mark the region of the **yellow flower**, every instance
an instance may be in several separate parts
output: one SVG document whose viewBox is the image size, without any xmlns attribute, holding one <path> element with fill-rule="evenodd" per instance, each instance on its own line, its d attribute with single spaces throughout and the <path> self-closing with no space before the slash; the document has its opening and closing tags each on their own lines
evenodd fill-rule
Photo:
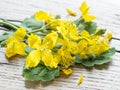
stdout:
<svg viewBox="0 0 120 90">
<path fill-rule="evenodd" d="M 98 42 L 98 41 L 100 37 L 100 35 L 90 35 L 88 31 L 84 30 L 79 34 L 81 35 L 81 39 L 84 40 L 85 40 L 90 44 L 88 45 L 92 45 L 97 42 Z"/>
<path fill-rule="evenodd" d="M 53 48 L 56 44 L 58 36 L 58 34 L 57 33 L 53 31 L 53 32 L 50 33 L 45 36 L 43 40 L 43 43 L 42 43 L 44 47 L 48 48 L 49 49 Z"/>
<path fill-rule="evenodd" d="M 87 41 L 83 39 L 84 40 L 80 40 L 78 44 L 78 52 L 80 53 L 87 47 L 88 43 L 88 41 Z"/>
<path fill-rule="evenodd" d="M 98 35 L 91 35 L 88 39 L 89 45 L 95 45 L 98 41 L 99 43 L 99 41 L 101 37 Z"/>
<path fill-rule="evenodd" d="M 96 19 L 96 17 L 90 14 L 89 11 L 89 7 L 86 3 L 85 0 L 80 7 L 79 10 L 80 10 L 82 14 L 82 18 L 87 22 L 89 22 L 95 19 Z"/>
<path fill-rule="evenodd" d="M 41 43 L 41 38 L 39 36 L 31 34 L 28 39 L 28 44 L 31 48 L 35 48 L 39 49 L 44 47 L 45 48 L 49 49 L 53 48 L 56 44 L 58 36 L 58 34 L 57 33 L 53 31 L 54 32 L 52 32 L 48 34 L 43 38 L 42 42 Z"/>
<path fill-rule="evenodd" d="M 77 13 L 73 11 L 68 8 L 66 10 L 69 15 L 76 16 L 77 14 Z"/>
<path fill-rule="evenodd" d="M 57 68 L 58 66 L 59 61 L 51 52 L 51 50 L 50 50 L 44 49 L 46 50 L 35 50 L 31 51 L 26 60 L 26 67 L 31 67 L 29 68 L 34 67 L 35 67 L 41 62 L 39 61 L 43 61 L 46 67 L 47 66 L 48 66 L 52 68 Z"/>
<path fill-rule="evenodd" d="M 112 36 L 112 32 L 110 31 L 108 31 L 105 36 L 105 37 L 109 42 L 111 40 Z"/>
<path fill-rule="evenodd" d="M 79 53 L 79 49 L 78 44 L 77 42 L 69 41 L 68 44 L 67 48 L 68 48 L 71 53 L 71 54 L 75 54 Z"/>
<path fill-rule="evenodd" d="M 67 47 L 65 48 L 69 50 L 70 53 L 71 51 L 71 54 L 77 54 L 78 52 L 78 46 L 77 42 L 67 39 L 69 38 L 64 37 L 63 39 L 59 38 L 58 37 L 57 43 L 63 45 L 61 46 Z"/>
<path fill-rule="evenodd" d="M 77 28 L 75 24 L 72 23 L 74 22 L 67 20 L 69 21 L 61 21 L 60 25 L 61 26 L 57 27 L 58 31 L 62 34 L 63 37 L 66 37 L 74 40 L 78 40 L 79 38 L 78 31 L 77 33 Z"/>
<path fill-rule="evenodd" d="M 78 85 L 80 85 L 83 81 L 84 74 L 81 74 L 78 80 Z"/>
<path fill-rule="evenodd" d="M 63 71 L 65 75 L 70 75 L 72 73 L 72 69 L 65 69 L 61 70 Z"/>
<path fill-rule="evenodd" d="M 44 20 L 46 23 L 50 20 L 51 16 L 47 13 L 44 11 L 39 11 L 35 13 L 34 16 L 36 20 Z"/>
<path fill-rule="evenodd" d="M 58 66 L 59 60 L 60 59 L 58 59 L 52 54 L 51 50 L 48 49 L 52 49 L 56 44 L 58 36 L 56 32 L 52 32 L 48 34 L 43 38 L 45 39 L 41 40 L 41 38 L 39 36 L 31 34 L 28 39 L 28 44 L 31 48 L 35 48 L 38 50 L 33 51 L 29 54 L 27 58 L 26 65 L 28 67 L 34 67 L 38 65 L 40 61 L 40 57 L 43 62 L 44 62 L 45 66 L 48 66 L 52 68 L 56 68 Z"/>
<path fill-rule="evenodd" d="M 108 50 L 110 47 L 108 43 L 105 39 L 101 40 L 100 39 L 100 43 L 99 46 L 100 44 L 99 48 L 100 46 L 99 50 L 100 49 L 99 53 L 102 53 Z"/>
<path fill-rule="evenodd" d="M 14 40 L 12 37 L 9 37 L 7 41 L 7 42 L 11 42 L 8 44 L 7 43 L 6 54 L 7 58 L 12 58 L 10 57 L 14 56 L 18 54 L 24 56 L 25 54 L 24 47 L 25 49 L 26 45 L 25 43 Z"/>
<path fill-rule="evenodd" d="M 69 67 L 73 61 L 74 61 L 75 57 L 71 56 L 71 52 L 65 47 L 63 46 L 60 50 L 59 48 L 57 55 L 59 56 L 56 58 L 60 60 L 60 65 L 61 63 L 62 68 L 69 68 Z"/>
<path fill-rule="evenodd" d="M 52 68 L 57 68 L 59 62 L 59 58 L 58 60 L 52 53 L 51 50 L 45 50 L 43 51 L 42 52 L 42 61 L 44 62 L 45 66 L 48 66 Z"/>
<path fill-rule="evenodd" d="M 56 28 L 61 24 L 59 23 L 63 20 L 59 19 L 51 18 L 50 21 L 50 29 L 54 30 L 58 29 Z"/>
<path fill-rule="evenodd" d="M 31 48 L 35 48 L 39 49 L 41 44 L 41 38 L 39 36 L 32 34 L 28 37 L 28 44 Z"/>
<path fill-rule="evenodd" d="M 83 39 L 79 41 L 78 44 L 78 52 L 80 53 L 80 57 L 83 59 L 87 59 L 87 55 L 86 57 L 87 52 L 86 51 L 88 47 L 89 42 L 85 39 Z"/>
<path fill-rule="evenodd" d="M 81 5 L 79 9 L 82 13 L 82 14 L 86 13 L 89 9 L 89 7 L 85 1 L 81 4 Z"/>
<path fill-rule="evenodd" d="M 89 54 L 93 54 L 98 55 L 108 50 L 110 47 L 108 43 L 108 41 L 106 41 L 106 38 L 101 38 L 103 39 L 99 38 L 98 40 L 91 40 L 92 44 L 90 44 L 86 49 L 85 48 L 81 54 L 81 57 L 85 59 L 87 56 L 85 55 Z"/>
<path fill-rule="evenodd" d="M 102 38 L 101 39 L 100 35 L 91 35 L 85 30 L 84 30 L 80 33 L 81 37 L 80 39 L 81 39 L 78 43 L 78 52 L 80 53 L 80 57 L 84 59 L 87 59 L 89 54 L 96 55 L 98 55 L 108 50 L 110 46 L 109 47 L 108 40 L 106 40 L 106 37 Z"/>
<path fill-rule="evenodd" d="M 15 32 L 13 38 L 11 35 L 6 41 L 6 46 L 7 44 L 6 53 L 7 58 L 11 58 L 13 56 L 18 55 L 16 54 L 24 56 L 25 54 L 24 48 L 26 47 L 26 44 L 21 41 L 25 36 L 26 34 L 26 30 L 24 28 L 20 28 Z"/>
<path fill-rule="evenodd" d="M 39 50 L 33 50 L 33 52 L 32 50 L 28 56 L 27 55 L 26 62 L 26 67 L 31 67 L 29 68 L 36 67 L 38 65 L 41 59 L 41 51 Z"/>
</svg>

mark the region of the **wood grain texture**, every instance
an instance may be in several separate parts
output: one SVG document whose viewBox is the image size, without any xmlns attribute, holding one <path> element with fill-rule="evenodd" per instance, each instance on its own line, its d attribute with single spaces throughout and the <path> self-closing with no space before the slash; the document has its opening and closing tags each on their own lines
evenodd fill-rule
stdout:
<svg viewBox="0 0 120 90">
<path fill-rule="evenodd" d="M 113 38 L 111 42 L 111 46 L 116 48 L 116 53 L 112 58 L 111 56 L 112 62 L 105 64 L 101 66 L 96 66 L 90 69 L 86 68 L 81 65 L 75 65 L 77 66 L 73 68 L 73 73 L 70 77 L 65 77 L 62 75 L 54 80 L 54 81 L 46 83 L 25 81 L 23 77 L 22 76 L 22 67 L 23 67 L 25 63 L 25 59 L 21 57 L 16 57 L 9 60 L 5 58 L 5 50 L 4 48 L 0 48 L 0 90 L 120 90 L 120 39 L 120 1 L 118 0 L 86 0 L 90 6 L 91 8 L 91 12 L 97 16 L 97 20 L 96 21 L 100 27 L 106 28 L 112 30 L 113 34 Z M 25 18 L 30 16 L 35 12 L 38 10 L 44 10 L 49 12 L 53 12 L 55 14 L 61 14 L 64 19 L 68 15 L 65 11 L 66 8 L 70 8 L 75 11 L 79 12 L 78 7 L 81 3 L 83 0 L 32 0 L 0 0 L 0 19 L 7 19 L 13 21 L 14 23 L 18 23 L 24 19 Z M 79 86 L 77 85 L 77 81 L 81 73 L 85 73 L 84 82 Z M 2 34 L 5 29 L 0 27 L 0 34 Z M 78 13 L 78 18 L 80 14 L 81 13 Z"/>
</svg>

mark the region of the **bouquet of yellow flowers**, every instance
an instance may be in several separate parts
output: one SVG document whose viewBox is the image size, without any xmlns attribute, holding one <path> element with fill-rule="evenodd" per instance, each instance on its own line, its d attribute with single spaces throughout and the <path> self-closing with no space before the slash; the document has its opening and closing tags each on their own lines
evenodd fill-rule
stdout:
<svg viewBox="0 0 120 90">
<path fill-rule="evenodd" d="M 40 80 L 44 82 L 53 80 L 54 78 L 59 76 L 61 71 L 63 74 L 68 75 L 72 74 L 72 70 L 71 66 L 75 66 L 76 62 L 77 63 L 81 64 L 87 67 L 91 67 L 95 65 L 99 65 L 110 62 L 110 56 L 114 55 L 115 51 L 115 49 L 110 47 L 110 41 L 112 37 L 112 33 L 107 31 L 107 33 L 106 34 L 106 29 L 102 29 L 97 27 L 97 24 L 92 21 L 96 19 L 96 17 L 90 14 L 89 9 L 90 9 L 86 2 L 83 2 L 79 9 L 81 11 L 81 15 L 78 19 L 74 20 L 66 19 L 61 19 L 60 15 L 53 16 L 52 14 L 48 14 L 47 12 L 43 11 L 39 11 L 29 18 L 27 18 L 22 22 L 20 26 L 12 23 L 6 20 L 0 21 L 0 25 L 2 26 L 9 27 L 10 30 L 6 32 L 2 35 L 0 35 L 0 42 L 1 48 L 3 45 L 6 49 L 6 58 L 10 58 L 16 55 L 20 55 L 25 57 L 26 58 L 25 63 L 22 74 L 26 80 L 36 81 Z M 69 15 L 76 16 L 76 13 L 69 9 L 66 9 Z M 81 83 L 83 79 L 83 75 L 80 76 L 78 84 L 80 84 Z"/>
</svg>

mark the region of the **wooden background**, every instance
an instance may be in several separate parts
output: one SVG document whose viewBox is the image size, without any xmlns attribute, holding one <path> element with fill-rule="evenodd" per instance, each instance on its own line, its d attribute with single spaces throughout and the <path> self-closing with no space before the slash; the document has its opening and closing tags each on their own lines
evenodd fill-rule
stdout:
<svg viewBox="0 0 120 90">
<path fill-rule="evenodd" d="M 57 78 L 53 81 L 48 83 L 35 82 L 25 81 L 21 74 L 22 74 L 22 68 L 24 64 L 25 60 L 17 57 L 9 60 L 8 61 L 5 57 L 5 52 L 4 48 L 0 48 L 0 90 L 51 90 L 120 90 L 120 39 L 120 0 L 86 0 L 89 5 L 90 5 L 92 13 L 97 16 L 97 20 L 96 21 L 100 27 L 103 27 L 113 31 L 113 38 L 111 42 L 111 46 L 116 48 L 116 53 L 115 55 L 111 57 L 112 61 L 111 63 L 105 64 L 101 66 L 96 66 L 90 69 L 88 69 L 80 65 L 73 68 L 73 74 L 69 77 L 65 77 L 61 76 Z M 35 12 L 39 10 L 44 10 L 49 12 L 53 12 L 55 14 L 61 14 L 64 19 L 67 15 L 65 9 L 68 8 L 78 12 L 78 17 L 80 14 L 78 8 L 83 0 L 0 0 L 0 19 L 7 19 L 15 23 L 19 23 L 25 18 L 30 16 Z M 83 83 L 79 86 L 77 85 L 77 81 L 81 73 L 84 73 L 85 75 Z M 0 34 L 2 34 L 3 30 L 5 30 L 6 29 L 0 27 Z"/>
</svg>

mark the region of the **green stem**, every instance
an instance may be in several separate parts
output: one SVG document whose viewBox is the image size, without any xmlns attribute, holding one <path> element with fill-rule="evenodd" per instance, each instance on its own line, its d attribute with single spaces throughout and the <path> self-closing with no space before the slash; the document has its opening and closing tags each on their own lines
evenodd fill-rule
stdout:
<svg viewBox="0 0 120 90">
<path fill-rule="evenodd" d="M 19 28 L 20 28 L 20 26 L 13 23 L 7 20 L 3 20 L 3 21 L 15 26 Z"/>
<path fill-rule="evenodd" d="M 42 28 L 36 30 L 32 30 L 33 31 L 27 32 L 29 35 L 30 33 L 39 32 L 39 31 L 43 33 L 45 33 L 44 29 L 45 30 L 46 27 L 49 26 L 51 23 L 46 24 L 45 26 L 42 27 Z M 52 22 L 53 23 L 53 22 Z"/>
<path fill-rule="evenodd" d="M 43 32 L 45 30 L 42 28 L 40 29 L 34 30 L 27 32 L 28 34 L 33 33 L 40 31 Z"/>
<path fill-rule="evenodd" d="M 0 20 L 0 25 L 4 25 L 16 30 L 19 28 L 14 25 L 7 22 L 2 21 L 2 23 Z"/>
</svg>

